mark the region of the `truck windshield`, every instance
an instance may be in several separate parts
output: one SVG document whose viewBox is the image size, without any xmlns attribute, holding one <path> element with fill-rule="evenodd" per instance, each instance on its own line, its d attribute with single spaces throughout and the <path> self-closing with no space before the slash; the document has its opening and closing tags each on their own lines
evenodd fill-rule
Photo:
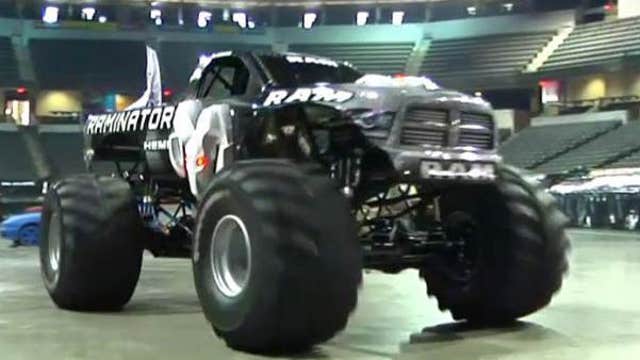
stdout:
<svg viewBox="0 0 640 360">
<path fill-rule="evenodd" d="M 318 83 L 353 83 L 363 75 L 351 66 L 343 64 L 324 58 L 302 55 L 262 55 L 260 59 L 273 79 L 279 86 L 286 87 L 297 87 L 310 85 Z"/>
</svg>

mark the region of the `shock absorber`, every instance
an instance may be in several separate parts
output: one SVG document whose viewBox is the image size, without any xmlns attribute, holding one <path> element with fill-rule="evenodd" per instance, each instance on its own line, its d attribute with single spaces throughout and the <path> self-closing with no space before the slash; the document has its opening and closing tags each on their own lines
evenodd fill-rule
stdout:
<svg viewBox="0 0 640 360">
<path fill-rule="evenodd" d="M 349 198 L 353 197 L 354 189 L 360 182 L 361 170 L 361 158 L 356 155 L 351 157 L 342 158 L 335 162 L 331 166 L 331 177 L 336 180 L 340 184 L 342 193 Z"/>
<path fill-rule="evenodd" d="M 156 188 L 154 183 L 148 183 L 143 185 L 144 189 L 138 203 L 138 209 L 141 217 L 151 228 L 162 229 L 159 219 L 158 214 L 156 200 Z"/>
<path fill-rule="evenodd" d="M 143 195 L 139 205 L 139 211 L 143 219 L 147 220 L 147 221 L 151 219 L 155 216 L 154 205 L 153 197 L 150 195 L 144 194 L 146 195 Z"/>
</svg>

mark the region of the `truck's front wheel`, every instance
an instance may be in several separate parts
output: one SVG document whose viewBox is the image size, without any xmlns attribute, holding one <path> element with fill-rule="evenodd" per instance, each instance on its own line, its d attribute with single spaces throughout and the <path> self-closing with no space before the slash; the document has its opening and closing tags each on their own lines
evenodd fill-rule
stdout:
<svg viewBox="0 0 640 360">
<path fill-rule="evenodd" d="M 50 189 L 45 200 L 41 225 L 40 255 L 41 271 L 45 286 L 54 303 L 61 308 L 82 311 L 109 310 L 118 310 L 128 302 L 134 291 L 139 277 L 142 259 L 142 246 L 143 226 L 137 211 L 136 201 L 127 183 L 123 179 L 88 175 L 79 175 L 62 180 Z"/>
<path fill-rule="evenodd" d="M 217 176 L 202 199 L 196 221 L 194 255 L 194 270 L 195 284 L 205 315 L 215 331 L 230 347 L 251 352 L 269 352 L 298 351 L 327 340 L 344 327 L 350 314 L 356 305 L 358 287 L 361 281 L 361 255 L 356 233 L 356 227 L 347 202 L 333 185 L 327 176 L 319 172 L 317 167 L 299 166 L 286 161 L 272 160 L 253 160 L 235 164 Z"/>
<path fill-rule="evenodd" d="M 443 195 L 440 200 L 442 218 L 450 242 L 458 244 L 451 253 L 433 256 L 421 271 L 421 276 L 426 280 L 428 293 L 436 297 L 441 310 L 449 310 L 455 319 L 464 319 L 474 322 L 491 324 L 509 321 L 529 314 L 547 305 L 556 291 L 560 288 L 563 276 L 568 267 L 566 255 L 569 248 L 569 241 L 565 233 L 566 217 L 562 214 L 551 196 L 522 177 L 518 171 L 510 167 L 498 165 L 496 184 L 485 186 L 462 186 Z"/>
</svg>

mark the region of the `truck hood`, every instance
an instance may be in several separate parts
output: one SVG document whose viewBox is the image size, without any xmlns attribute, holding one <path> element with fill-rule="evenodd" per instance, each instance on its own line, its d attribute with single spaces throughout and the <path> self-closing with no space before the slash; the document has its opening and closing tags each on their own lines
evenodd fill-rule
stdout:
<svg viewBox="0 0 640 360">
<path fill-rule="evenodd" d="M 263 106 L 276 106 L 299 102 L 312 102 L 335 107 L 341 110 L 364 109 L 376 112 L 396 112 L 406 105 L 415 103 L 428 105 L 437 108 L 459 109 L 484 113 L 489 113 L 493 110 L 488 102 L 478 97 L 474 97 L 460 92 L 441 88 L 426 78 L 411 77 L 396 79 L 390 77 L 378 75 L 366 75 L 355 83 L 341 84 L 326 84 L 322 83 L 307 87 L 280 89 L 272 89 L 268 91 L 263 101 Z"/>
<path fill-rule="evenodd" d="M 430 104 L 436 107 L 445 107 L 449 108 L 466 107 L 471 107 L 483 111 L 491 112 L 491 106 L 481 98 L 475 97 L 456 91 L 444 89 L 427 89 L 416 87 L 387 87 L 351 84 L 342 86 L 344 90 L 353 92 L 353 98 L 343 104 L 344 108 L 367 108 L 380 111 L 396 111 L 401 107 L 409 103 L 413 103 Z"/>
</svg>

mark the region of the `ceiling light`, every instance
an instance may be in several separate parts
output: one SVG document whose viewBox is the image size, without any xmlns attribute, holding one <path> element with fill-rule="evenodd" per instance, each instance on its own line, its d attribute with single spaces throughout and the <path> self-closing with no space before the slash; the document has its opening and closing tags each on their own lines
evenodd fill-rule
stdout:
<svg viewBox="0 0 640 360">
<path fill-rule="evenodd" d="M 236 23 L 239 27 L 243 28 L 243 29 L 247 27 L 247 17 L 246 13 L 242 12 L 234 12 L 232 16 L 232 21 Z"/>
<path fill-rule="evenodd" d="M 467 7 L 467 13 L 472 16 L 478 15 L 477 14 L 477 8 L 474 6 L 471 6 Z"/>
<path fill-rule="evenodd" d="M 304 13 L 302 27 L 306 29 L 311 29 L 317 18 L 317 14 L 312 12 L 306 12 L 308 13 Z"/>
<path fill-rule="evenodd" d="M 254 21 L 253 20 L 249 20 L 248 23 L 248 28 L 250 29 L 254 29 L 255 27 L 256 26 Z"/>
<path fill-rule="evenodd" d="M 360 11 L 356 13 L 356 24 L 357 26 L 361 26 L 366 25 L 369 16 L 369 12 L 365 11 Z"/>
<path fill-rule="evenodd" d="M 101 16 L 99 16 L 98 21 L 101 23 L 106 23 L 107 21 L 107 17 L 103 15 Z"/>
<path fill-rule="evenodd" d="M 198 15 L 197 24 L 198 28 L 206 28 L 211 20 L 213 14 L 209 11 L 200 11 Z"/>
<path fill-rule="evenodd" d="M 229 9 L 224 9 L 222 15 L 222 20 L 226 22 L 229 21 L 230 17 L 230 13 Z"/>
<path fill-rule="evenodd" d="M 46 6 L 43 11 L 42 20 L 44 23 L 53 24 L 58 22 L 59 14 L 59 8 L 55 6 Z"/>
<path fill-rule="evenodd" d="M 95 8 L 91 7 L 86 7 L 81 9 L 81 17 L 83 20 L 90 21 L 94 20 L 94 19 L 96 12 Z"/>
<path fill-rule="evenodd" d="M 178 10 L 178 24 L 181 26 L 185 25 L 184 24 L 184 18 L 183 9 L 181 6 Z"/>
<path fill-rule="evenodd" d="M 402 24 L 404 19 L 404 15 L 405 15 L 403 11 L 393 11 L 392 14 L 392 24 L 395 25 L 400 25 Z"/>
<path fill-rule="evenodd" d="M 150 12 L 150 19 L 154 20 L 154 23 L 158 26 L 162 25 L 162 11 L 159 9 L 151 9 Z"/>
</svg>

